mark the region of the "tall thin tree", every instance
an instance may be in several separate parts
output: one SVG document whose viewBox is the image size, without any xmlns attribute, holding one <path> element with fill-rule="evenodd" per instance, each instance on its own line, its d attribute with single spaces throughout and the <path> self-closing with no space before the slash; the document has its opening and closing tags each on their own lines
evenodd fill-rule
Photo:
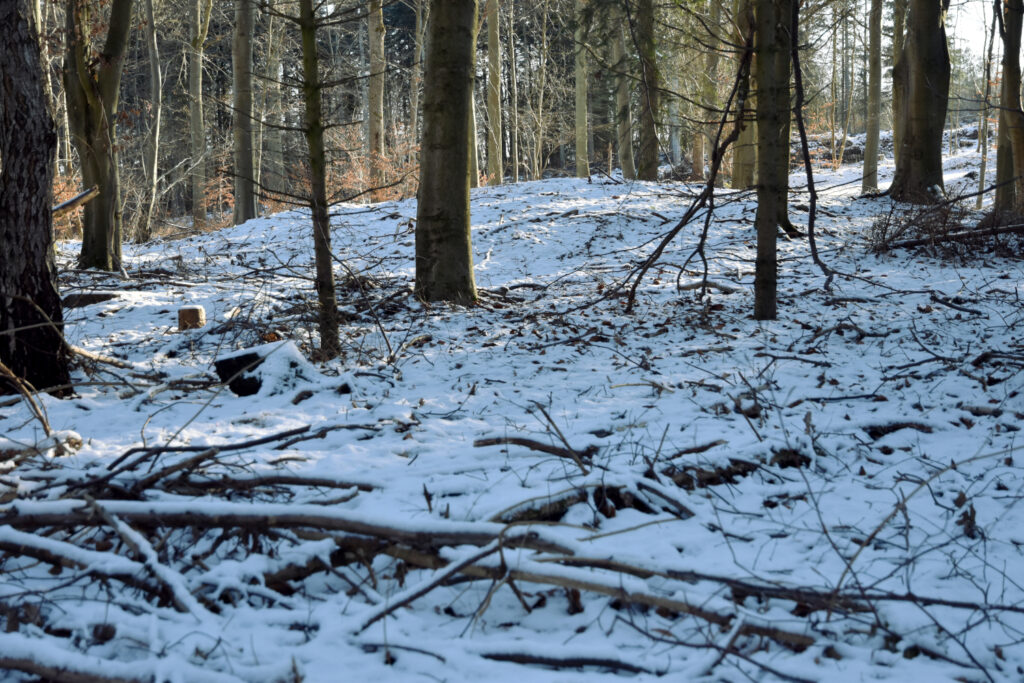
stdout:
<svg viewBox="0 0 1024 683">
<path fill-rule="evenodd" d="M 371 184 L 374 188 L 384 186 L 384 165 L 385 151 L 384 128 L 384 95 L 386 70 L 385 41 L 386 32 L 383 17 L 382 0 L 370 0 L 368 18 L 369 60 L 368 115 L 368 132 L 367 149 L 371 172 Z M 372 196 L 377 200 L 381 199 L 380 193 L 374 192 Z"/>
<path fill-rule="evenodd" d="M 863 166 L 862 193 L 877 190 L 877 176 L 879 148 L 881 101 L 881 42 L 882 0 L 871 0 L 868 27 L 869 32 L 867 126 Z"/>
<path fill-rule="evenodd" d="M 255 182 L 256 175 L 255 164 L 253 86 L 253 38 L 255 26 L 253 0 L 235 0 L 235 25 L 232 49 L 233 109 L 234 210 L 233 221 L 236 225 L 257 217 Z"/>
<path fill-rule="evenodd" d="M 585 40 L 584 18 L 585 0 L 575 0 L 574 64 L 575 100 L 575 141 L 576 177 L 585 178 L 590 176 L 588 145 L 588 98 L 587 75 L 587 57 Z"/>
<path fill-rule="evenodd" d="M 487 101 L 488 137 L 487 152 L 488 184 L 493 186 L 500 185 L 503 179 L 503 138 L 501 104 L 502 95 L 501 88 L 501 72 L 500 9 L 499 0 L 486 0 L 486 10 L 488 57 Z"/>
</svg>

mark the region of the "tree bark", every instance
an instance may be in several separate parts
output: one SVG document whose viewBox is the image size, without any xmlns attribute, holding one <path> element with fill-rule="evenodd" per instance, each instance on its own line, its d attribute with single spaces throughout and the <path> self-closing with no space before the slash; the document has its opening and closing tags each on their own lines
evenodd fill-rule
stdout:
<svg viewBox="0 0 1024 683">
<path fill-rule="evenodd" d="M 487 0 L 486 19 L 488 30 L 488 53 L 487 106 L 488 132 L 487 160 L 488 168 L 488 185 L 495 186 L 502 184 L 504 164 L 503 160 L 501 100 L 501 61 L 500 28 L 500 13 L 499 0 Z"/>
<path fill-rule="evenodd" d="M 416 231 L 416 297 L 426 301 L 448 301 L 460 304 L 472 304 L 478 299 L 474 280 L 470 226 L 470 144 L 477 17 L 477 0 L 432 0 L 425 68 L 423 123 Z"/>
<path fill-rule="evenodd" d="M 750 93 L 743 107 L 736 110 L 737 120 L 742 127 L 738 138 L 733 148 L 733 156 L 731 186 L 735 189 L 746 189 L 754 186 L 755 180 L 757 142 L 756 121 L 751 109 L 755 105 L 750 75 L 746 76 L 748 82 L 745 90 Z M 734 7 L 738 34 L 736 38 L 737 45 L 744 45 L 754 25 L 752 0 L 735 0 Z M 736 59 L 742 60 L 743 56 L 739 54 Z M 750 71 L 756 70 L 756 64 Z"/>
<path fill-rule="evenodd" d="M 574 62 L 575 102 L 575 136 L 576 178 L 586 178 L 590 177 L 588 143 L 588 98 L 587 75 L 587 60 L 586 47 L 584 43 L 585 35 L 583 24 L 584 16 L 585 0 L 575 0 Z"/>
<path fill-rule="evenodd" d="M 708 37 L 709 48 L 705 57 L 705 73 L 699 74 L 701 97 L 699 111 L 700 118 L 709 121 L 713 119 L 713 115 L 717 108 L 716 96 L 717 92 L 717 75 L 719 56 L 717 48 L 719 25 L 721 21 L 721 3 L 717 0 L 709 0 L 709 14 L 707 25 L 712 33 Z M 705 178 L 704 169 L 706 162 L 705 150 L 713 146 L 716 127 L 712 122 L 697 126 L 693 136 L 692 157 L 692 172 L 695 179 L 701 180 Z"/>
<path fill-rule="evenodd" d="M 776 246 L 779 217 L 785 214 L 788 190 L 789 128 L 790 99 L 789 94 L 791 37 L 789 25 L 792 19 L 792 0 L 757 0 L 755 45 L 758 91 L 757 102 L 758 160 L 757 209 L 755 221 L 757 236 L 754 318 L 758 320 L 772 320 L 776 318 L 777 260 Z"/>
<path fill-rule="evenodd" d="M 207 219 L 206 192 L 206 144 L 203 99 L 203 72 L 204 46 L 208 30 L 213 0 L 192 0 L 191 5 L 191 26 L 189 64 L 189 124 L 191 167 L 190 176 L 193 226 L 199 228 L 205 225 Z"/>
<path fill-rule="evenodd" d="M 255 183 L 255 173 L 253 87 L 252 77 L 254 20 L 252 0 L 235 0 L 235 26 L 232 49 L 233 97 L 234 214 L 233 219 L 235 226 L 257 217 Z"/>
<path fill-rule="evenodd" d="M 51 205 L 56 143 L 56 134 L 43 81 L 38 37 L 30 22 L 31 8 L 24 0 L 0 2 L 0 26 L 5 27 L 5 36 L 0 42 L 0 138 L 0 241 L 0 356 L 0 362 L 22 381 L 40 389 L 53 388 L 52 393 L 61 396 L 70 393 L 68 363 L 62 334 L 63 322 L 54 261 Z M 0 394 L 15 391 L 15 386 L 0 372 Z"/>
<path fill-rule="evenodd" d="M 158 192 L 158 169 L 162 108 L 162 73 L 154 18 L 153 0 L 145 0 L 146 31 L 145 35 L 150 74 L 150 84 L 151 121 L 144 153 L 144 169 L 146 176 L 146 193 L 144 211 L 135 237 L 141 242 L 149 241 L 152 234 L 152 220 Z"/>
<path fill-rule="evenodd" d="M 514 2 L 509 9 L 508 44 L 508 55 L 510 87 L 511 92 L 510 101 L 511 126 L 509 131 L 510 137 L 512 176 L 512 183 L 518 183 L 520 176 L 519 118 L 518 97 L 518 82 L 516 62 L 515 6 Z"/>
<path fill-rule="evenodd" d="M 944 12 L 941 0 L 911 0 L 907 35 L 897 67 L 906 70 L 907 79 L 904 88 L 905 107 L 900 114 L 903 138 L 894 178 L 888 192 L 893 199 L 917 203 L 930 203 L 940 198 L 944 192 L 942 169 L 942 137 L 948 100 L 950 64 L 943 21 Z"/>
<path fill-rule="evenodd" d="M 906 84 L 908 77 L 906 70 L 906 64 L 899 59 L 903 53 L 906 35 L 906 26 L 909 0 L 893 0 L 893 24 L 892 57 L 893 63 L 892 82 L 893 141 L 894 161 L 898 164 L 902 148 L 904 133 L 903 113 L 906 107 L 905 98 Z"/>
<path fill-rule="evenodd" d="M 371 184 L 375 189 L 385 185 L 384 162 L 385 156 L 384 133 L 384 94 L 386 69 L 385 46 L 385 29 L 383 18 L 382 0 L 369 0 L 368 27 L 369 57 L 368 117 L 369 121 L 367 148 L 371 172 Z M 374 202 L 383 199 L 382 192 L 376 191 L 370 194 Z"/>
<path fill-rule="evenodd" d="M 422 82 L 422 66 L 425 23 L 424 18 L 424 0 L 412 0 L 415 14 L 414 41 L 414 55 L 410 79 L 410 91 L 409 95 L 410 107 L 410 122 L 409 122 L 411 138 L 414 143 L 419 140 L 419 99 Z"/>
<path fill-rule="evenodd" d="M 640 142 L 638 156 L 638 170 L 637 175 L 640 180 L 657 180 L 659 160 L 659 145 L 657 133 L 657 121 L 660 105 L 660 74 L 658 68 L 655 37 L 653 0 L 639 0 L 637 6 L 636 29 L 641 71 L 640 124 Z"/>
<path fill-rule="evenodd" d="M 317 29 L 312 0 L 299 0 L 299 20 L 302 38 L 303 95 L 305 106 L 304 135 L 307 143 L 309 164 L 316 278 L 315 283 L 319 306 L 319 324 L 321 340 L 320 356 L 324 360 L 337 357 L 341 351 L 338 309 L 335 287 L 326 183 L 326 158 L 324 140 L 324 125 L 322 111 L 322 98 L 317 41 Z"/>
<path fill-rule="evenodd" d="M 83 239 L 80 263 L 81 267 L 111 270 L 121 267 L 122 219 L 116 121 L 121 76 L 131 24 L 132 0 L 112 0 L 105 43 L 96 59 L 92 39 L 92 3 L 87 0 L 68 0 L 64 76 L 69 120 L 73 142 L 80 159 L 83 184 L 87 187 L 96 186 L 101 194 L 84 208 Z"/>
<path fill-rule="evenodd" d="M 877 191 L 877 174 L 879 150 L 881 95 L 881 42 L 882 0 L 871 0 L 868 29 L 869 33 L 867 127 L 863 166 L 862 193 Z"/>
<path fill-rule="evenodd" d="M 995 202 L 995 210 L 1021 212 L 1024 204 L 1024 113 L 1021 109 L 1021 76 L 1020 55 L 1024 7 L 1022 0 L 1005 0 L 1001 8 L 996 5 L 1002 16 L 1003 70 L 1001 90 L 997 160 L 997 192 Z"/>
<path fill-rule="evenodd" d="M 633 126 L 630 106 L 631 86 L 631 81 L 629 73 L 629 61 L 626 55 L 624 33 L 624 27 L 618 26 L 613 28 L 612 45 L 612 59 L 616 73 L 616 92 L 615 96 L 616 108 L 616 132 L 618 157 L 624 178 L 631 180 L 636 178 L 636 168 L 634 162 L 632 143 L 632 130 Z"/>
</svg>

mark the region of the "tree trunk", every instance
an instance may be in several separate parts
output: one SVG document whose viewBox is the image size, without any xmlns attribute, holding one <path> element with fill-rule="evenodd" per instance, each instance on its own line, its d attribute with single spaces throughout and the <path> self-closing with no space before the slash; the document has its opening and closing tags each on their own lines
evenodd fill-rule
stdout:
<svg viewBox="0 0 1024 683">
<path fill-rule="evenodd" d="M 472 304 L 478 299 L 474 280 L 470 224 L 470 143 L 475 55 L 477 0 L 432 0 L 425 68 L 423 122 L 416 230 L 416 297 L 426 301 L 449 301 L 459 304 Z"/>
<path fill-rule="evenodd" d="M 410 90 L 409 94 L 410 108 L 410 138 L 413 145 L 418 141 L 419 111 L 419 99 L 422 80 L 422 67 L 424 32 L 425 27 L 424 16 L 424 0 L 413 0 L 415 16 L 414 41 L 414 54 L 410 80 Z"/>
<path fill-rule="evenodd" d="M 640 143 L 638 157 L 638 178 L 642 180 L 657 180 L 659 160 L 659 145 L 657 133 L 657 120 L 660 102 L 660 75 L 658 70 L 655 37 L 653 0 L 639 0 L 637 8 L 637 38 L 641 70 L 640 125 Z"/>
<path fill-rule="evenodd" d="M 881 95 L 881 42 L 882 0 L 871 0 L 869 19 L 869 44 L 867 126 L 863 165 L 862 193 L 877 191 L 877 174 L 879 150 Z"/>
<path fill-rule="evenodd" d="M 252 77 L 254 20 L 252 0 L 235 0 L 235 27 L 232 50 L 233 98 L 234 211 L 233 220 L 235 226 L 257 217 L 255 185 L 255 175 L 253 87 Z"/>
<path fill-rule="evenodd" d="M 758 91 L 757 101 L 758 161 L 757 209 L 755 221 L 757 236 L 754 318 L 758 320 L 772 320 L 776 318 L 777 261 L 776 246 L 779 217 L 785 214 L 788 194 L 789 123 L 790 103 L 789 92 L 791 39 L 789 27 L 792 19 L 792 0 L 757 0 L 755 45 Z"/>
<path fill-rule="evenodd" d="M 975 210 L 981 210 L 983 201 L 983 192 L 985 188 L 989 151 L 988 137 L 989 125 L 989 99 L 991 95 L 992 71 L 994 40 L 994 35 L 997 22 L 997 18 L 993 16 L 988 35 L 984 73 L 984 94 L 983 101 L 980 111 L 978 148 L 981 155 L 978 183 L 978 193 L 975 204 Z"/>
<path fill-rule="evenodd" d="M 189 57 L 189 120 L 191 167 L 190 175 L 193 226 L 199 228 L 205 225 L 207 219 L 206 192 L 206 144 L 203 99 L 203 70 L 204 46 L 208 30 L 213 0 L 192 0 L 191 5 L 192 16 L 190 42 L 191 51 Z"/>
<path fill-rule="evenodd" d="M 5 36 L 0 42 L 0 59 L 4 72 L 0 82 L 0 195 L 0 321 L 0 362 L 17 377 L 38 389 L 53 388 L 51 393 L 60 396 L 70 393 L 68 364 L 62 335 L 63 321 L 54 260 L 51 205 L 56 143 L 56 135 L 43 82 L 38 38 L 30 23 L 31 7 L 22 0 L 0 2 L 0 26 L 5 27 Z M 15 391 L 15 384 L 0 370 L 0 394 Z"/>
<path fill-rule="evenodd" d="M 1020 92 L 1021 84 L 1020 49 L 1024 7 L 1022 0 L 1005 0 L 1001 9 L 1002 23 L 1003 61 L 997 159 L 997 192 L 995 202 L 996 210 L 1021 212 L 1024 201 L 1024 190 L 1022 186 L 1024 170 L 1024 114 L 1021 110 Z"/>
<path fill-rule="evenodd" d="M 586 178 L 590 177 L 588 146 L 588 99 L 587 76 L 587 60 L 586 47 L 584 43 L 585 34 L 583 25 L 585 0 L 575 0 L 574 66 L 575 96 L 575 138 L 576 176 L 580 178 Z"/>
<path fill-rule="evenodd" d="M 384 94 L 386 67 L 384 42 L 385 38 L 385 28 L 383 20 L 382 0 L 370 0 L 368 21 L 369 65 L 368 104 L 368 156 L 371 172 L 371 187 L 380 188 L 386 183 L 384 171 L 385 148 L 384 143 Z M 371 193 L 372 201 L 381 201 L 383 197 L 381 191 Z"/>
<path fill-rule="evenodd" d="M 508 56 L 511 97 L 510 108 L 511 117 L 510 136 L 512 176 L 512 183 L 518 183 L 520 171 L 519 124 L 518 91 L 518 83 L 516 63 L 515 28 L 515 7 L 514 3 L 510 5 L 508 35 Z"/>
<path fill-rule="evenodd" d="M 904 133 L 903 113 L 905 109 L 905 93 L 908 76 L 906 72 L 906 64 L 899 59 L 903 53 L 906 35 L 906 24 L 909 0 L 893 0 L 893 21 L 892 58 L 893 62 L 892 81 L 893 140 L 894 160 L 898 164 L 902 148 Z"/>
<path fill-rule="evenodd" d="M 935 202 L 944 192 L 942 169 L 942 137 L 947 106 L 950 75 L 950 64 L 943 21 L 942 0 L 911 0 L 907 35 L 903 51 L 897 66 L 906 70 L 907 79 L 904 88 L 905 105 L 901 118 L 903 141 L 893 181 L 888 192 L 893 199 L 917 203 Z"/>
<path fill-rule="evenodd" d="M 503 159 L 501 101 L 501 60 L 499 0 L 487 0 L 486 18 L 488 29 L 488 86 L 487 97 L 488 143 L 487 159 L 488 169 L 488 185 L 495 186 L 502 184 L 504 163 Z"/>
<path fill-rule="evenodd" d="M 699 117 L 708 122 L 698 126 L 693 136 L 692 158 L 693 178 L 703 181 L 706 158 L 705 150 L 713 146 L 717 127 L 712 122 L 717 106 L 716 98 L 717 92 L 717 76 L 719 56 L 717 49 L 717 34 L 721 20 L 721 3 L 717 0 L 708 0 L 710 13 L 707 22 L 708 27 L 712 33 L 707 38 L 709 44 L 705 58 L 705 73 L 699 74 L 701 95 L 699 111 Z"/>
<path fill-rule="evenodd" d="M 743 126 L 734 146 L 731 185 L 735 189 L 747 189 L 755 184 L 755 175 L 757 143 L 756 121 L 751 111 L 755 99 L 751 93 L 744 104 L 736 110 L 737 121 Z M 737 45 L 744 45 L 753 27 L 754 22 L 752 0 L 735 0 L 734 5 L 738 35 L 736 37 Z M 752 93 L 754 89 L 747 75 L 748 83 L 745 91 Z M 737 61 L 742 60 L 742 54 L 737 54 Z M 756 70 L 756 57 L 755 64 L 751 71 Z"/>
<path fill-rule="evenodd" d="M 268 79 L 264 86 L 264 105 L 262 118 L 271 125 L 260 125 L 263 130 L 263 139 L 259 177 L 261 187 L 270 193 L 290 191 L 290 185 L 285 163 L 282 138 L 284 133 L 279 127 L 285 123 L 282 107 L 281 81 L 282 79 L 281 54 L 284 35 L 280 22 L 271 17 L 271 22 L 268 31 L 270 44 L 266 56 L 266 68 Z"/>
<path fill-rule="evenodd" d="M 624 27 L 613 27 L 612 46 L 613 50 L 612 59 L 616 73 L 616 128 L 617 148 L 620 166 L 625 179 L 631 180 L 636 178 L 636 171 L 633 154 L 632 143 L 632 120 L 630 103 L 631 89 L 631 81 L 629 73 L 629 61 L 626 55 L 624 35 Z"/>
<path fill-rule="evenodd" d="M 470 128 L 469 133 L 470 155 L 470 187 L 475 188 L 479 187 L 480 174 L 479 159 L 479 151 L 476 115 L 475 92 L 473 92 L 471 97 L 470 108 Z"/>
<path fill-rule="evenodd" d="M 145 207 L 136 236 L 139 242 L 149 241 L 152 234 L 152 219 L 158 191 L 158 166 L 162 109 L 162 78 L 153 7 L 153 0 L 145 0 L 144 4 L 146 19 L 146 44 L 150 70 L 150 82 L 151 122 L 145 147 L 144 166 L 146 177 L 146 188 Z"/>
<path fill-rule="evenodd" d="M 612 59 L 616 73 L 616 140 L 619 162 L 624 178 L 631 180 L 636 178 L 636 171 L 633 154 L 632 143 L 632 120 L 630 103 L 631 89 L 631 81 L 629 73 L 629 61 L 625 51 L 624 27 L 613 27 L 612 46 Z"/>
<path fill-rule="evenodd" d="M 300 0 L 299 5 L 302 40 L 303 94 L 305 108 L 304 133 L 308 147 L 316 279 L 315 283 L 319 306 L 319 325 L 321 338 L 320 359 L 329 359 L 340 355 L 339 320 L 331 250 L 331 240 L 326 183 L 326 162 L 321 84 L 319 78 L 319 59 L 317 43 L 316 19 L 313 8 L 312 0 Z"/>
<path fill-rule="evenodd" d="M 85 206 L 83 221 L 83 239 L 80 263 L 81 267 L 113 270 L 121 267 L 122 222 L 116 125 L 121 74 L 131 25 L 132 0 L 113 0 L 110 10 L 106 40 L 97 60 L 93 54 L 95 47 L 92 43 L 92 4 L 87 0 L 68 0 L 64 76 L 69 120 L 73 142 L 80 159 L 84 187 L 96 186 L 101 194 Z"/>
</svg>

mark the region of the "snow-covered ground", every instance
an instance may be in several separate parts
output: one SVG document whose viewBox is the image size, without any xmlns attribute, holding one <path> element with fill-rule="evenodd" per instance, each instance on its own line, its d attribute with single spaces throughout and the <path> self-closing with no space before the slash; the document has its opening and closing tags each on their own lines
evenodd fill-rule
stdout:
<svg viewBox="0 0 1024 683">
<path fill-rule="evenodd" d="M 480 307 L 425 306 L 412 299 L 414 201 L 337 208 L 333 219 L 345 357 L 322 365 L 308 360 L 316 345 L 310 221 L 301 211 L 272 216 L 211 234 L 126 248 L 129 279 L 65 271 L 62 294 L 114 291 L 117 298 L 67 311 L 70 342 L 130 366 L 79 360 L 76 398 L 37 397 L 53 437 L 22 401 L 0 399 L 0 654 L 0 667 L 61 666 L 124 681 L 551 681 L 638 680 L 1018 681 L 1024 679 L 1024 438 L 1024 263 L 1018 242 L 953 258 L 932 250 L 869 252 L 869 227 L 892 209 L 888 198 L 859 199 L 858 166 L 819 173 L 818 243 L 824 262 L 841 273 L 828 290 L 804 240 L 780 242 L 779 320 L 753 321 L 754 197 L 719 190 L 706 248 L 712 290 L 700 298 L 701 261 L 691 258 L 704 217 L 686 227 L 642 282 L 632 313 L 619 286 L 690 204 L 698 186 L 562 179 L 475 190 L 471 212 Z M 275 344 L 262 367 L 260 393 L 240 398 L 218 383 L 211 364 L 235 349 Z M 948 162 L 948 188 L 972 183 L 978 157 L 967 148 Z M 204 305 L 209 322 L 200 330 L 178 331 L 176 311 Z M 70 264 L 78 245 L 66 244 L 61 253 Z M 12 667 L 1 680 L 29 680 Z"/>
</svg>

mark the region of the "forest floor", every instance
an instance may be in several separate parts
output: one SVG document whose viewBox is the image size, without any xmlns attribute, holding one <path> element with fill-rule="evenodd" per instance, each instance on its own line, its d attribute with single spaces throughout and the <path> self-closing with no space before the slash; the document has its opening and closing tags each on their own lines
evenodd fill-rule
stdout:
<svg viewBox="0 0 1024 683">
<path fill-rule="evenodd" d="M 69 342 L 108 360 L 77 359 L 75 398 L 0 399 L 0 649 L 0 680 L 68 679 L 69 671 L 113 681 L 554 681 L 637 680 L 1020 681 L 1024 672 L 1024 253 L 1015 237 L 875 252 L 878 239 L 978 222 L 969 212 L 922 213 L 880 198 L 859 198 L 859 165 L 818 172 L 817 242 L 823 262 L 840 273 L 827 283 L 804 240 L 780 241 L 779 320 L 753 321 L 754 197 L 718 190 L 706 248 L 709 290 L 701 296 L 702 264 L 692 255 L 704 224 L 703 213 L 682 230 L 640 284 L 631 312 L 622 284 L 694 200 L 697 184 L 560 179 L 473 191 L 474 251 L 481 306 L 425 306 L 412 298 L 415 201 L 336 207 L 333 218 L 344 357 L 321 365 L 309 360 L 317 345 L 309 214 L 285 212 L 210 234 L 126 247 L 127 279 L 67 268 L 60 274 L 65 297 L 110 292 L 113 298 L 67 310 Z M 239 397 L 217 380 L 212 363 L 239 349 L 262 345 L 258 393 Z M 967 147 L 946 161 L 948 192 L 973 184 L 979 157 Z M 206 308 L 206 327 L 179 332 L 175 313 L 188 304 Z M 791 216 L 804 230 L 809 196 L 795 173 Z M 79 245 L 66 243 L 60 258 L 69 267 Z"/>
</svg>

